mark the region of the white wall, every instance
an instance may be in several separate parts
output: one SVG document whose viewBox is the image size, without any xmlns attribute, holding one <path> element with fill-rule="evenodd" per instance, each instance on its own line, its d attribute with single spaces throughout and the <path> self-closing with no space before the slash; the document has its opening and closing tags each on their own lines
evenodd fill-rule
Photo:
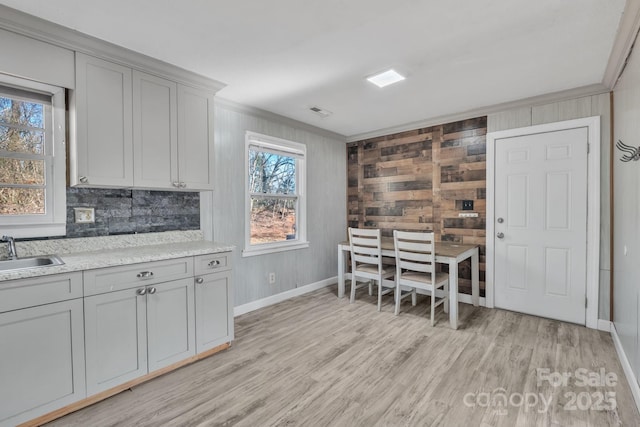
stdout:
<svg viewBox="0 0 640 427">
<path fill-rule="evenodd" d="M 600 233 L 599 319 L 610 320 L 610 221 L 610 154 L 611 144 L 610 131 L 611 127 L 610 100 L 609 92 L 598 95 L 581 97 L 547 104 L 515 108 L 488 115 L 487 132 L 523 127 L 560 121 L 595 116 L 601 116 L 601 177 L 600 218 L 601 216 Z"/>
<path fill-rule="evenodd" d="M 615 326 L 628 359 L 637 377 L 640 372 L 640 353 L 638 349 L 640 286 L 640 162 L 623 163 L 619 159 L 623 153 L 616 149 L 614 155 L 614 320 Z M 621 140 L 628 145 L 636 147 L 640 146 L 640 47 L 637 45 L 621 77 L 614 90 L 614 141 Z"/>
<path fill-rule="evenodd" d="M 213 240 L 233 244 L 237 247 L 234 253 L 234 272 L 235 306 L 244 304 L 302 286 L 337 276 L 337 243 L 346 238 L 346 149 L 344 138 L 268 113 L 236 106 L 227 102 L 218 102 L 215 109 L 215 189 L 213 193 Z M 248 130 L 301 143 L 307 146 L 307 215 L 309 248 L 264 255 L 242 258 L 241 253 L 244 241 L 245 132 Z M 275 272 L 277 277 L 275 285 L 268 284 L 268 272 Z"/>
</svg>

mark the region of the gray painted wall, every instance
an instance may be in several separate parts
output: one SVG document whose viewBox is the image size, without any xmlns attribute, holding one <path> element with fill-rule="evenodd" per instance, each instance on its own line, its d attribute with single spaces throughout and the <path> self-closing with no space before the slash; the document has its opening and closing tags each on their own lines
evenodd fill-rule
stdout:
<svg viewBox="0 0 640 427">
<path fill-rule="evenodd" d="M 614 153 L 614 254 L 614 323 L 627 357 L 637 377 L 640 372 L 640 352 L 638 348 L 640 289 L 640 272 L 637 267 L 640 257 L 640 162 L 622 163 L 619 159 L 623 153 L 616 149 Z M 640 146 L 640 49 L 637 45 L 614 91 L 614 140 L 621 140 L 628 145 L 636 147 Z"/>
<path fill-rule="evenodd" d="M 611 222 L 610 213 L 610 154 L 611 144 L 610 131 L 611 127 L 610 100 L 609 92 L 599 95 L 589 96 L 541 105 L 516 108 L 488 115 L 487 132 L 503 130 L 574 119 L 595 116 L 601 116 L 601 180 L 600 215 L 601 219 L 600 230 L 600 256 L 599 315 L 600 319 L 610 320 L 610 226 Z"/>
<path fill-rule="evenodd" d="M 346 238 L 346 149 L 344 140 L 293 122 L 268 113 L 218 103 L 215 108 L 215 188 L 213 193 L 212 212 L 213 240 L 234 244 L 237 248 L 234 254 L 234 272 L 235 306 L 240 305 L 333 277 L 337 276 L 337 243 Z M 242 258 L 244 239 L 245 132 L 248 130 L 301 143 L 307 145 L 307 215 L 309 248 Z M 269 272 L 276 272 L 276 283 L 271 286 L 268 282 Z"/>
</svg>

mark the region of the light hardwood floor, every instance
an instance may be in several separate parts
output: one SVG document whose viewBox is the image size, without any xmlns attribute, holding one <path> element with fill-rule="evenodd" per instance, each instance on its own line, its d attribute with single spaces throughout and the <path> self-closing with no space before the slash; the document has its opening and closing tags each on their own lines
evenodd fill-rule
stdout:
<svg viewBox="0 0 640 427">
<path fill-rule="evenodd" d="M 359 290 L 355 304 L 337 298 L 336 285 L 236 318 L 236 339 L 229 350 L 158 378 L 48 424 L 54 426 L 406 426 L 639 426 L 640 419 L 609 334 L 566 323 L 500 310 L 493 310 L 460 304 L 460 330 L 450 330 L 439 306 L 434 327 L 429 326 L 427 297 L 419 297 L 415 309 L 406 300 L 398 317 L 394 316 L 392 296 L 384 297 L 382 313 L 376 311 L 376 299 Z M 581 372 L 609 374 L 610 385 L 601 385 L 600 379 L 586 386 L 579 386 Z M 564 373 L 570 374 L 566 385 L 553 386 L 543 378 L 546 372 L 554 379 Z M 599 402 L 601 397 L 615 400 L 615 409 L 605 407 L 611 402 Z M 508 398 L 506 405 L 501 405 L 500 394 Z M 615 385 L 611 384 L 611 375 L 616 375 Z"/>
</svg>

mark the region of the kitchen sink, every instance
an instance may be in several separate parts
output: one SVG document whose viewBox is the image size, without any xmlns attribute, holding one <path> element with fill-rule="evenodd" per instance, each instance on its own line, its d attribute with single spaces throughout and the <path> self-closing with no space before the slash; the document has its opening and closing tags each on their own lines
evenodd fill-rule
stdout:
<svg viewBox="0 0 640 427">
<path fill-rule="evenodd" d="M 63 265 L 65 263 L 56 255 L 46 255 L 42 256 L 5 260 L 0 261 L 0 271 L 9 271 L 13 270 L 34 268 L 59 265 Z"/>
</svg>

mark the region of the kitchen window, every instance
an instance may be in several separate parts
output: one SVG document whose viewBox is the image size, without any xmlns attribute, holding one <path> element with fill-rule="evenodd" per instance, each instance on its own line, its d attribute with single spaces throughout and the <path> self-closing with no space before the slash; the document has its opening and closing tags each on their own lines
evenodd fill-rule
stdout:
<svg viewBox="0 0 640 427">
<path fill-rule="evenodd" d="M 64 146 L 65 126 L 64 89 L 22 80 L 8 76 L 0 75 L 0 228 L 4 234 L 22 238 L 66 235 L 65 151 Z"/>
<path fill-rule="evenodd" d="M 246 176 L 245 191 L 246 208 L 245 247 L 242 256 L 250 256 L 295 249 L 305 248 L 309 246 L 306 237 L 306 145 L 247 131 L 245 141 Z"/>
</svg>

